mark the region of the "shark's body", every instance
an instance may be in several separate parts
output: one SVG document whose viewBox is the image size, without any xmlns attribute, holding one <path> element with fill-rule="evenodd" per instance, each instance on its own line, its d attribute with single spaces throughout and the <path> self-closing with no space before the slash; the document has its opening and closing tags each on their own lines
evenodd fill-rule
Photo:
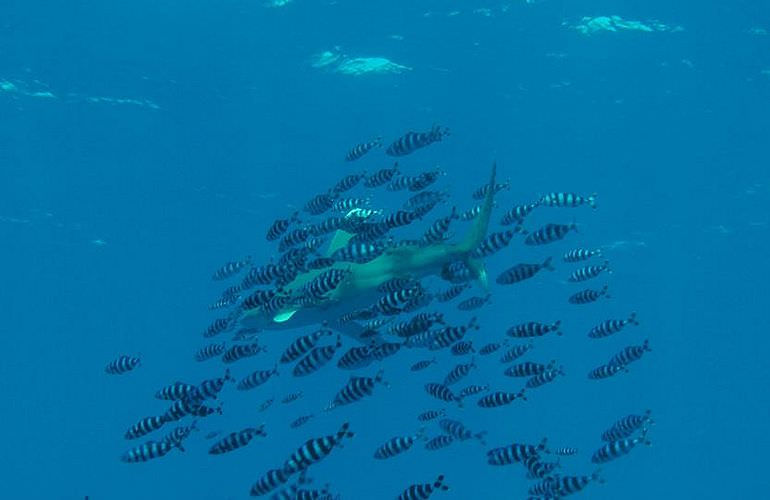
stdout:
<svg viewBox="0 0 770 500">
<path fill-rule="evenodd" d="M 259 309 L 248 311 L 242 318 L 243 325 L 268 330 L 291 329 L 326 322 L 344 333 L 357 337 L 362 328 L 354 322 L 339 324 L 336 320 L 348 313 L 370 307 L 382 294 L 376 290 L 382 284 L 393 278 L 405 278 L 418 279 L 428 276 L 440 274 L 446 264 L 459 260 L 465 262 L 483 286 L 487 286 L 486 274 L 481 261 L 470 257 L 470 253 L 479 245 L 486 235 L 493 203 L 496 170 L 493 165 L 490 181 L 490 185 L 481 210 L 469 232 L 460 243 L 440 243 L 428 246 L 408 245 L 390 248 L 380 256 L 364 264 L 337 263 L 333 267 L 350 271 L 345 280 L 325 296 L 319 303 L 303 307 L 293 306 L 270 316 Z M 299 295 L 302 287 L 324 271 L 318 270 L 301 274 L 284 288 L 292 295 Z M 338 231 L 329 246 L 327 255 L 344 246 L 353 235 L 344 231 Z"/>
</svg>

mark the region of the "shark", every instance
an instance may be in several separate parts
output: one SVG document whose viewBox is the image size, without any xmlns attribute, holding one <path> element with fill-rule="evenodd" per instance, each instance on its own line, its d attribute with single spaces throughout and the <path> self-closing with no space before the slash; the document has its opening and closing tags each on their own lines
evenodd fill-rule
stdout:
<svg viewBox="0 0 770 500">
<path fill-rule="evenodd" d="M 348 336 L 359 339 L 364 327 L 354 321 L 342 323 L 336 320 L 344 315 L 371 306 L 382 295 L 376 288 L 394 278 L 407 278 L 417 280 L 428 276 L 439 275 L 446 264 L 456 261 L 462 261 L 467 265 L 482 288 L 488 289 L 488 280 L 483 260 L 471 257 L 471 252 L 478 247 L 487 234 L 493 203 L 496 172 L 496 164 L 492 164 L 489 186 L 480 211 L 466 235 L 458 242 L 441 242 L 427 246 L 415 245 L 396 246 L 389 248 L 381 255 L 366 263 L 339 262 L 332 266 L 349 271 L 345 280 L 316 303 L 305 305 L 292 305 L 283 310 L 269 314 L 259 308 L 247 311 L 241 318 L 242 326 L 268 331 L 277 330 L 290 330 L 307 326 L 325 324 Z M 291 296 L 299 296 L 304 285 L 325 270 L 312 270 L 298 275 L 293 281 L 285 285 L 284 291 Z M 326 251 L 326 255 L 330 255 L 340 248 L 345 246 L 354 235 L 343 230 L 337 230 Z"/>
</svg>

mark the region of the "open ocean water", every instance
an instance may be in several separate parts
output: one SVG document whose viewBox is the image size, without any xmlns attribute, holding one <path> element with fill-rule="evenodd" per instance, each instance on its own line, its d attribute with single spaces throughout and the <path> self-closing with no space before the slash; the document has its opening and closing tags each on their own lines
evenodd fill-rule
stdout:
<svg viewBox="0 0 770 500">
<path fill-rule="evenodd" d="M 309 439 L 336 433 L 344 421 L 355 434 L 307 469 L 308 489 L 329 485 L 330 499 L 393 499 L 413 483 L 431 483 L 442 473 L 448 490 L 433 492 L 435 499 L 526 499 L 533 481 L 522 464 L 488 465 L 487 451 L 515 443 L 548 445 L 536 455 L 541 462 L 560 462 L 553 479 L 598 474 L 577 496 L 594 499 L 764 498 L 770 485 L 765 469 L 770 411 L 767 360 L 770 193 L 770 7 L 763 1 L 380 1 L 329 0 L 184 2 L 173 0 L 127 2 L 3 0 L 0 4 L 0 375 L 2 386 L 2 498 L 91 499 L 246 499 L 253 484 Z M 163 414 L 172 402 L 154 398 L 156 390 L 177 381 L 195 384 L 231 371 L 236 380 L 273 366 L 289 343 L 316 328 L 258 332 L 256 339 L 267 351 L 225 366 L 218 358 L 196 363 L 192 355 L 208 342 L 232 342 L 238 324 L 208 340 L 201 332 L 232 309 L 207 310 L 226 286 L 240 283 L 247 270 L 226 281 L 211 281 L 220 265 L 250 256 L 255 267 L 278 261 L 278 244 L 264 239 L 271 222 L 300 210 L 301 228 L 332 215 L 311 216 L 302 210 L 309 198 L 325 192 L 345 175 L 391 167 L 396 160 L 405 176 L 440 168 L 445 174 L 426 190 L 446 192 L 448 198 L 411 226 L 392 231 L 395 241 L 419 237 L 436 219 L 478 204 L 470 194 L 488 181 L 491 164 L 509 187 L 496 194 L 490 232 L 506 210 L 553 192 L 596 194 L 596 207 L 537 207 L 522 225 L 531 233 L 548 223 L 577 224 L 561 241 L 525 246 L 523 234 L 485 260 L 491 301 L 472 313 L 458 310 L 459 301 L 486 293 L 476 279 L 454 302 L 433 302 L 420 312 L 443 312 L 447 324 L 460 326 L 476 315 L 480 328 L 465 335 L 475 348 L 509 338 L 508 346 L 489 356 L 403 347 L 397 354 L 354 371 L 336 367 L 343 351 L 369 343 L 345 335 L 333 361 L 307 377 L 294 377 L 292 364 L 279 364 L 279 376 L 248 392 L 226 383 L 218 399 L 203 403 L 223 412 L 199 419 L 182 448 L 141 464 L 120 461 L 126 451 L 191 423 L 190 416 L 136 440 L 123 439 L 127 429 L 141 418 Z M 482 408 L 468 395 L 462 406 L 432 398 L 423 387 L 472 357 L 479 366 L 451 390 L 488 383 L 491 391 L 519 392 L 527 380 L 503 376 L 502 351 L 527 340 L 506 337 L 508 327 L 530 321 L 558 321 L 564 334 L 534 338 L 534 349 L 518 361 L 557 362 L 565 374 L 502 408 Z M 432 408 L 484 435 L 431 451 L 419 440 L 405 453 L 383 461 L 372 458 L 376 448 L 393 436 L 443 434 L 437 420 L 422 424 L 415 416 Z M 646 439 L 625 455 L 599 465 L 590 460 L 605 430 L 621 417 L 650 410 Z M 353 374 L 372 378 L 380 369 L 387 383 L 357 403 L 322 411 Z M 397 159 L 385 153 L 388 145 L 409 131 L 426 131 L 436 124 L 452 131 L 442 140 Z M 651 350 L 610 379 L 590 380 L 586 374 L 623 348 L 647 340 Z M 551 256 L 555 270 L 506 287 L 494 281 L 501 272 L 517 263 L 539 263 Z M 229 433 L 263 424 L 267 435 L 227 454 L 211 455 L 208 448 Z M 394 213 L 412 193 L 358 186 L 349 194 L 372 197 L 370 208 Z M 586 336 L 602 320 L 626 318 L 634 310 L 640 323 L 601 340 Z M 566 279 L 576 268 L 608 259 L 613 272 L 576 285 Z M 571 293 L 607 284 L 610 296 L 582 306 L 566 302 Z M 122 355 L 138 357 L 141 365 L 123 375 L 105 374 L 105 365 Z M 604 257 L 573 264 L 561 257 L 572 248 L 601 248 Z M 384 143 L 354 162 L 343 160 L 348 150 L 381 135 Z M 448 241 L 460 241 L 474 222 L 454 220 Z M 450 286 L 435 275 L 422 281 L 428 296 Z M 422 372 L 409 371 L 414 362 L 438 360 Z M 557 447 L 576 447 L 576 456 L 556 457 Z M 295 417 L 313 414 L 305 426 L 290 428 Z M 297 390 L 304 396 L 289 405 L 279 400 Z M 376 339 L 397 340 L 384 326 Z M 567 491 L 553 488 L 551 498 L 565 498 Z"/>
</svg>

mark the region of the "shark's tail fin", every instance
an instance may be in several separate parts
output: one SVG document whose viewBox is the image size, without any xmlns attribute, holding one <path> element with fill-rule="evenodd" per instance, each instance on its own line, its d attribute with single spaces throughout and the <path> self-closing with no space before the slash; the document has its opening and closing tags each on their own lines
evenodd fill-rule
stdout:
<svg viewBox="0 0 770 500">
<path fill-rule="evenodd" d="M 496 170 L 496 163 L 493 162 L 488 189 L 479 214 L 476 218 L 470 230 L 466 235 L 464 240 L 458 246 L 458 250 L 463 253 L 471 252 L 481 243 L 486 236 L 492 210 L 493 206 L 493 200 L 495 192 Z"/>
</svg>

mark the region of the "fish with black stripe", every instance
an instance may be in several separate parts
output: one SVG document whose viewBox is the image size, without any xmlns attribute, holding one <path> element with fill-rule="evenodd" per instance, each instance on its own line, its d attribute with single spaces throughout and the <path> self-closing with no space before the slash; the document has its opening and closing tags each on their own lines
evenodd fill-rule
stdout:
<svg viewBox="0 0 770 500">
<path fill-rule="evenodd" d="M 473 200 L 483 200 L 492 189 L 493 196 L 504 190 L 510 190 L 510 180 L 506 180 L 505 182 L 499 183 L 494 184 L 494 187 L 488 183 L 481 186 L 473 191 L 472 196 Z"/>
<path fill-rule="evenodd" d="M 547 441 L 545 438 L 537 445 L 515 443 L 502 447 L 495 448 L 487 452 L 487 462 L 491 465 L 499 466 L 512 464 L 516 462 L 522 462 L 527 458 L 531 456 L 537 456 L 546 450 L 546 445 Z"/>
<path fill-rule="evenodd" d="M 279 242 L 279 252 L 284 252 L 303 243 L 305 243 L 311 235 L 309 228 L 297 228 L 286 234 Z"/>
<path fill-rule="evenodd" d="M 644 414 L 640 415 L 632 414 L 623 417 L 617 421 L 601 435 L 601 440 L 609 442 L 624 439 L 629 437 L 644 426 L 654 423 L 651 417 L 651 410 L 647 410 Z"/>
<path fill-rule="evenodd" d="M 458 406 L 462 407 L 462 398 L 454 394 L 446 385 L 439 383 L 428 383 L 424 386 L 427 393 L 437 399 L 447 402 L 454 402 L 458 404 Z"/>
<path fill-rule="evenodd" d="M 588 373 L 588 378 L 594 380 L 603 379 L 611 377 L 622 371 L 626 372 L 628 371 L 626 367 L 622 365 L 606 364 L 593 369 Z"/>
<path fill-rule="evenodd" d="M 308 229 L 313 236 L 322 236 L 336 231 L 342 229 L 353 229 L 347 226 L 353 224 L 352 220 L 345 217 L 334 216 L 328 218 L 317 224 L 308 226 Z"/>
<path fill-rule="evenodd" d="M 177 400 L 188 396 L 196 391 L 197 387 L 194 385 L 188 384 L 178 381 L 176 381 L 156 391 L 155 396 L 156 399 L 167 400 Z"/>
<path fill-rule="evenodd" d="M 415 192 L 423 190 L 432 185 L 441 176 L 446 173 L 439 169 L 434 169 L 436 170 L 421 173 L 415 177 L 411 178 L 408 187 L 409 191 Z M 436 203 L 439 201 L 434 201 L 432 203 Z"/>
<path fill-rule="evenodd" d="M 318 438 L 308 440 L 294 452 L 290 456 L 283 465 L 283 472 L 288 475 L 302 471 L 321 460 L 330 454 L 336 447 L 341 446 L 343 439 L 354 437 L 354 433 L 349 431 L 349 422 L 344 422 L 337 433 Z"/>
<path fill-rule="evenodd" d="M 282 363 L 289 363 L 294 361 L 303 356 L 312 349 L 321 338 L 333 335 L 333 331 L 325 327 L 325 326 L 310 334 L 299 337 L 287 347 L 281 356 L 280 361 Z"/>
<path fill-rule="evenodd" d="M 290 475 L 282 469 L 271 469 L 261 476 L 259 480 L 253 484 L 250 490 L 250 496 L 261 496 L 265 495 L 287 483 Z"/>
<path fill-rule="evenodd" d="M 222 356 L 222 361 L 229 364 L 245 358 L 253 356 L 267 349 L 263 347 L 256 342 L 253 343 L 246 345 L 235 345 L 228 349 Z"/>
<path fill-rule="evenodd" d="M 392 180 L 399 172 L 399 168 L 398 163 L 395 163 L 393 167 L 381 169 L 376 172 L 365 179 L 363 185 L 368 188 L 375 188 L 386 184 Z"/>
<path fill-rule="evenodd" d="M 309 415 L 305 415 L 298 417 L 290 423 L 290 428 L 298 428 L 305 424 L 306 423 L 316 415 L 313 414 L 307 414 Z"/>
<path fill-rule="evenodd" d="M 373 362 L 372 349 L 370 346 L 354 346 L 344 353 L 339 359 L 337 363 L 337 366 L 342 369 L 351 370 L 364 368 Z"/>
<path fill-rule="evenodd" d="M 651 350 L 649 346 L 649 340 L 645 339 L 642 345 L 634 345 L 626 347 L 611 358 L 609 362 L 610 365 L 625 366 L 642 358 L 645 352 L 650 352 Z"/>
<path fill-rule="evenodd" d="M 267 382 L 272 376 L 278 376 L 277 364 L 272 370 L 258 370 L 245 377 L 237 384 L 236 388 L 241 391 L 255 388 Z"/>
<path fill-rule="evenodd" d="M 252 288 L 257 285 L 269 285 L 279 278 L 292 275 L 295 271 L 293 265 L 277 265 L 272 263 L 261 266 L 252 267 L 244 278 L 240 286 L 242 290 L 246 290 Z"/>
<path fill-rule="evenodd" d="M 215 320 L 204 330 L 203 335 L 204 337 L 209 338 L 217 335 L 225 331 L 229 328 L 229 321 L 225 318 L 219 318 Z"/>
<path fill-rule="evenodd" d="M 477 406 L 484 408 L 495 408 L 507 405 L 518 399 L 526 400 L 524 390 L 522 390 L 517 393 L 501 391 L 497 391 L 483 396 L 477 401 Z"/>
<path fill-rule="evenodd" d="M 382 138 L 378 136 L 378 137 L 366 142 L 357 144 L 348 151 L 345 156 L 345 160 L 349 162 L 352 161 L 358 160 L 374 148 L 378 148 L 382 146 Z"/>
<path fill-rule="evenodd" d="M 471 208 L 459 214 L 459 219 L 465 221 L 470 221 L 475 219 L 481 212 L 483 208 L 483 205 L 478 205 Z"/>
<path fill-rule="evenodd" d="M 519 358 L 531 350 L 535 346 L 531 341 L 527 344 L 521 344 L 514 346 L 505 353 L 502 356 L 499 361 L 502 363 L 509 363 Z"/>
<path fill-rule="evenodd" d="M 412 435 L 404 436 L 397 436 L 390 439 L 378 447 L 375 451 L 373 457 L 380 460 L 394 457 L 409 450 L 417 440 L 425 440 L 424 428 L 421 428 L 418 432 Z"/>
<path fill-rule="evenodd" d="M 241 304 L 241 310 L 246 311 L 258 308 L 269 302 L 272 299 L 280 292 L 277 290 L 257 290 L 243 300 Z"/>
<path fill-rule="evenodd" d="M 365 172 L 356 173 L 347 175 L 338 181 L 336 185 L 332 189 L 333 192 L 339 194 L 350 190 L 354 188 L 360 181 L 366 177 Z"/>
<path fill-rule="evenodd" d="M 350 271 L 336 268 L 332 268 L 323 272 L 304 285 L 303 291 L 311 297 L 318 300 L 323 299 L 325 295 L 337 288 L 349 275 Z"/>
<path fill-rule="evenodd" d="M 593 338 L 601 338 L 609 336 L 620 331 L 629 324 L 638 326 L 639 322 L 636 318 L 636 312 L 632 312 L 627 319 L 615 319 L 607 320 L 593 327 L 588 333 L 588 337 Z"/>
<path fill-rule="evenodd" d="M 563 367 L 559 366 L 561 367 L 548 369 L 541 373 L 535 375 L 528 380 L 525 385 L 528 388 L 536 388 L 546 384 L 554 381 L 557 377 L 561 375 L 565 375 Z"/>
<path fill-rule="evenodd" d="M 486 444 L 484 437 L 487 433 L 487 431 L 483 431 L 476 433 L 474 433 L 467 428 L 463 423 L 457 420 L 446 418 L 439 421 L 439 426 L 446 434 L 451 436 L 457 440 L 463 441 L 471 439 L 475 439 L 479 440 L 481 444 L 485 446 Z"/>
<path fill-rule="evenodd" d="M 553 448 L 549 450 L 553 455 L 562 456 L 571 456 L 575 455 L 580 451 L 574 447 L 556 447 L 558 448 Z"/>
<path fill-rule="evenodd" d="M 232 376 L 230 370 L 226 369 L 223 376 L 205 380 L 198 385 L 197 392 L 202 396 L 209 399 L 216 399 L 223 388 L 226 382 L 234 382 L 235 380 Z"/>
<path fill-rule="evenodd" d="M 452 345 L 450 351 L 453 355 L 458 356 L 466 355 L 471 353 L 476 352 L 473 346 L 472 341 L 461 341 Z"/>
<path fill-rule="evenodd" d="M 161 428 L 166 423 L 166 419 L 162 416 L 149 416 L 141 419 L 129 428 L 123 437 L 128 440 L 139 438 Z"/>
<path fill-rule="evenodd" d="M 395 355 L 401 348 L 403 344 L 398 342 L 382 342 L 371 350 L 371 357 L 377 360 L 381 361 L 386 358 Z"/>
<path fill-rule="evenodd" d="M 561 240 L 571 231 L 577 231 L 577 225 L 574 223 L 567 225 L 550 223 L 528 234 L 524 241 L 525 245 L 542 245 L 552 243 Z"/>
<path fill-rule="evenodd" d="M 423 293 L 422 287 L 417 286 L 412 286 L 412 287 L 388 293 L 381 297 L 374 305 L 374 309 L 385 315 L 394 315 L 402 312 L 401 307 L 410 300 L 416 296 Z"/>
<path fill-rule="evenodd" d="M 306 268 L 309 270 L 317 270 L 324 269 L 330 267 L 336 263 L 336 260 L 330 257 L 318 257 L 306 263 Z"/>
<path fill-rule="evenodd" d="M 338 349 L 342 346 L 341 338 L 338 334 L 336 344 L 327 346 L 315 347 L 304 357 L 296 364 L 292 372 L 294 376 L 307 376 L 317 371 L 325 365 L 331 360 Z"/>
<path fill-rule="evenodd" d="M 545 364 L 527 361 L 510 366 L 505 370 L 504 375 L 511 377 L 530 377 L 541 374 L 552 369 L 555 365 L 555 361 L 552 361 L 547 364 Z"/>
<path fill-rule="evenodd" d="M 553 471 L 560 466 L 560 462 L 542 462 L 539 456 L 533 455 L 526 458 L 523 462 L 528 471 L 527 478 L 530 479 L 543 479 L 550 476 Z"/>
<path fill-rule="evenodd" d="M 600 258 L 602 257 L 602 253 L 601 249 L 591 249 L 577 248 L 566 252 L 563 256 L 563 261 L 569 263 L 573 263 L 585 261 L 595 256 Z"/>
<path fill-rule="evenodd" d="M 144 462 L 164 456 L 176 446 L 168 441 L 163 440 L 161 441 L 150 441 L 129 450 L 121 456 L 121 461 L 128 463 L 135 463 Z"/>
<path fill-rule="evenodd" d="M 502 342 L 490 343 L 486 344 L 478 351 L 480 355 L 486 356 L 492 354 L 508 344 L 508 340 L 506 339 Z"/>
<path fill-rule="evenodd" d="M 451 436 L 443 435 L 439 435 L 427 441 L 425 445 L 425 448 L 430 451 L 435 451 L 444 448 L 448 446 L 454 442 L 454 438 Z"/>
<path fill-rule="evenodd" d="M 176 400 L 161 417 L 167 422 L 177 421 L 188 415 L 194 415 L 201 407 L 204 399 L 203 396 L 196 391 L 196 393 L 188 395 L 187 397 Z"/>
<path fill-rule="evenodd" d="M 478 309 L 485 305 L 489 303 L 491 298 L 491 294 L 487 294 L 487 295 L 483 297 L 477 296 L 471 297 L 462 301 L 458 303 L 457 308 L 462 311 L 470 311 Z"/>
<path fill-rule="evenodd" d="M 459 364 L 454 367 L 446 376 L 443 383 L 446 387 L 454 384 L 458 382 L 468 375 L 472 369 L 476 368 L 475 360 L 472 358 L 471 362 L 466 364 Z"/>
<path fill-rule="evenodd" d="M 580 282 L 589 280 L 599 276 L 602 272 L 606 272 L 612 275 L 612 271 L 609 266 L 609 261 L 605 261 L 602 265 L 589 265 L 576 270 L 568 277 L 568 281 L 573 282 Z"/>
<path fill-rule="evenodd" d="M 121 355 L 116 359 L 107 364 L 105 368 L 105 373 L 112 375 L 123 374 L 132 371 L 141 364 L 141 358 L 127 355 Z"/>
<path fill-rule="evenodd" d="M 421 422 L 427 422 L 446 415 L 446 410 L 441 409 L 439 410 L 428 410 L 423 412 L 418 415 L 417 419 Z"/>
<path fill-rule="evenodd" d="M 489 384 L 479 385 L 472 384 L 472 385 L 467 386 L 460 391 L 459 396 L 461 398 L 465 398 L 469 396 L 479 394 L 479 393 L 488 391 L 490 387 Z"/>
<path fill-rule="evenodd" d="M 587 203 L 592 208 L 596 209 L 595 201 L 597 194 L 595 193 L 585 197 L 571 192 L 551 192 L 541 197 L 540 204 L 553 207 L 577 207 Z"/>
<path fill-rule="evenodd" d="M 229 307 L 234 304 L 240 299 L 240 295 L 231 295 L 220 298 L 216 301 L 208 306 L 208 310 L 214 310 L 223 309 Z"/>
<path fill-rule="evenodd" d="M 501 225 L 507 226 L 515 224 L 519 226 L 523 223 L 526 217 L 536 208 L 540 205 L 539 201 L 534 203 L 524 204 L 515 206 L 506 212 L 500 220 Z"/>
<path fill-rule="evenodd" d="M 647 445 L 651 444 L 646 435 L 648 430 L 644 429 L 640 437 L 630 438 L 626 438 L 613 441 L 606 444 L 594 452 L 591 459 L 592 462 L 598 464 L 605 463 L 618 458 L 629 453 L 635 446 L 642 443 Z"/>
<path fill-rule="evenodd" d="M 449 228 L 452 220 L 457 219 L 456 209 L 454 206 L 450 215 L 437 220 L 427 229 L 422 238 L 422 245 L 430 245 L 442 242 L 451 237 L 449 233 Z"/>
<path fill-rule="evenodd" d="M 522 338 L 539 337 L 550 333 L 554 333 L 557 335 L 562 335 L 560 329 L 561 321 L 558 320 L 551 324 L 546 324 L 532 321 L 520 324 L 511 327 L 505 332 L 508 336 L 516 338 Z"/>
<path fill-rule="evenodd" d="M 334 407 L 337 407 L 354 403 L 359 401 L 365 397 L 371 396 L 376 385 L 379 384 L 389 387 L 389 384 L 383 380 L 383 371 L 380 369 L 374 377 L 367 377 L 351 376 L 346 384 L 335 396 L 332 403 Z"/>
<path fill-rule="evenodd" d="M 345 246 L 338 249 L 332 253 L 331 258 L 339 262 L 350 262 L 362 264 L 372 261 L 384 253 L 386 249 L 392 246 L 392 242 L 377 241 L 373 242 L 352 242 Z"/>
<path fill-rule="evenodd" d="M 286 395 L 281 401 L 282 404 L 288 404 L 293 402 L 299 399 L 303 396 L 303 391 L 298 391 Z"/>
<path fill-rule="evenodd" d="M 334 196 L 328 193 L 323 193 L 317 195 L 307 202 L 303 209 L 312 215 L 319 215 L 331 209 L 334 202 Z"/>
<path fill-rule="evenodd" d="M 444 484 L 444 475 L 441 473 L 433 483 L 422 483 L 412 484 L 399 495 L 396 500 L 427 500 L 434 492 L 441 491 L 446 491 L 450 488 Z"/>
<path fill-rule="evenodd" d="M 272 241 L 276 240 L 282 236 L 287 230 L 292 223 L 299 223 L 300 221 L 298 212 L 294 212 L 290 218 L 284 219 L 276 219 L 267 230 L 266 237 L 267 241 Z"/>
<path fill-rule="evenodd" d="M 445 290 L 438 293 L 436 296 L 439 302 L 446 302 L 450 301 L 459 296 L 462 292 L 471 286 L 467 283 L 460 284 L 454 285 Z"/>
<path fill-rule="evenodd" d="M 197 420 L 193 420 L 190 425 L 177 426 L 164 437 L 163 440 L 175 446 L 181 450 L 179 451 L 185 451 L 183 445 L 183 441 L 189 437 L 193 431 L 198 431 Z"/>
<path fill-rule="evenodd" d="M 609 287 L 605 284 L 601 290 L 586 289 L 578 292 L 572 295 L 568 298 L 568 302 L 571 304 L 579 305 L 591 303 L 596 301 L 603 296 L 606 298 L 611 298 L 607 291 Z"/>
<path fill-rule="evenodd" d="M 227 262 L 218 269 L 212 274 L 212 280 L 219 281 L 229 278 L 239 273 L 243 269 L 251 264 L 251 257 L 249 256 L 239 261 L 231 261 Z"/>
<path fill-rule="evenodd" d="M 369 206 L 370 202 L 369 198 L 339 198 L 334 202 L 332 206 L 332 210 L 339 212 L 343 212 L 347 213 L 355 209 L 360 209 Z"/>
<path fill-rule="evenodd" d="M 532 264 L 524 263 L 518 264 L 504 271 L 497 276 L 496 283 L 504 285 L 514 284 L 533 277 L 542 269 L 546 269 L 550 271 L 555 270 L 551 264 L 552 258 L 548 257 L 542 264 Z"/>
<path fill-rule="evenodd" d="M 264 424 L 262 424 L 257 427 L 247 428 L 237 432 L 232 432 L 211 446 L 208 453 L 214 455 L 222 454 L 230 452 L 247 445 L 257 436 L 266 437 L 267 435 L 264 429 Z"/>
<path fill-rule="evenodd" d="M 435 142 L 441 141 L 444 137 L 449 135 L 449 130 L 437 125 L 432 127 L 430 131 L 422 132 L 409 131 L 394 141 L 386 150 L 386 154 L 390 156 L 404 156 L 412 153 L 417 150 L 425 147 Z"/>
<path fill-rule="evenodd" d="M 428 347 L 431 350 L 438 350 L 449 346 L 463 338 L 467 331 L 472 330 L 479 330 L 480 328 L 477 322 L 477 317 L 472 317 L 468 324 L 458 327 L 450 326 L 446 326 L 435 332 Z"/>
<path fill-rule="evenodd" d="M 553 478 L 554 486 L 553 491 L 558 497 L 571 495 L 583 490 L 586 487 L 592 482 L 604 482 L 598 471 L 589 476 L 558 476 Z"/>
<path fill-rule="evenodd" d="M 463 284 L 473 280 L 475 277 L 473 273 L 466 263 L 462 261 L 453 261 L 444 265 L 441 272 L 441 278 L 455 284 Z"/>
<path fill-rule="evenodd" d="M 410 367 L 410 371 L 416 372 L 417 371 L 421 371 L 436 363 L 436 359 L 435 357 L 429 360 L 423 360 L 416 362 Z"/>
</svg>

